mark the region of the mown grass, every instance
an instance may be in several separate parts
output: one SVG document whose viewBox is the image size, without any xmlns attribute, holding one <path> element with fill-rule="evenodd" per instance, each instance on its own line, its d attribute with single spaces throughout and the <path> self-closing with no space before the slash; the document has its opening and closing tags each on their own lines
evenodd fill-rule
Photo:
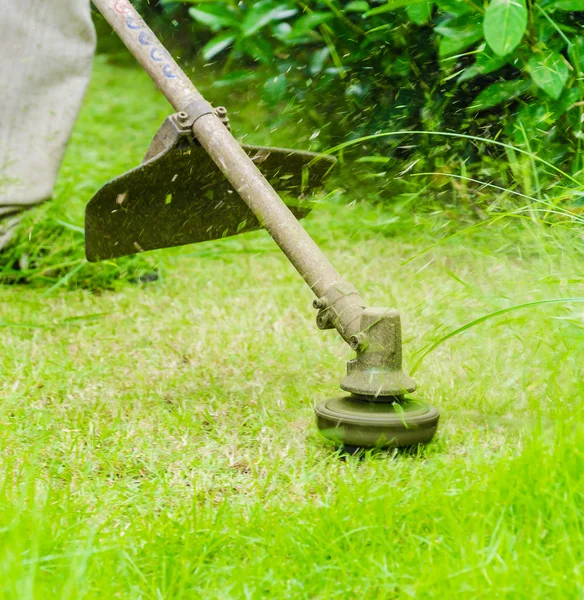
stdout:
<svg viewBox="0 0 584 600">
<path fill-rule="evenodd" d="M 150 255 L 162 276 L 156 283 L 99 287 L 100 264 L 77 289 L 4 285 L 0 290 L 1 371 L 0 378 L 0 587 L 9 598 L 489 598 L 580 598 L 584 593 L 584 312 L 581 303 L 547 305 L 509 313 L 481 324 L 439 346 L 425 358 L 416 375 L 420 388 L 417 396 L 441 409 L 442 419 L 436 441 L 417 452 L 372 454 L 365 459 L 341 458 L 316 434 L 312 404 L 336 393 L 349 351 L 333 333 L 316 330 L 310 292 L 265 233 Z M 535 300 L 584 296 L 584 277 L 578 230 L 501 221 L 435 245 L 448 227 L 443 215 L 395 219 L 395 214 L 339 193 L 305 221 L 336 266 L 375 304 L 399 307 L 403 317 L 405 362 L 411 366 L 430 344 L 472 319 L 501 308 Z M 143 74 L 97 61 L 93 84 L 60 180 L 57 200 L 37 222 L 44 228 L 55 219 L 81 227 L 83 204 L 101 183 L 137 162 L 166 111 L 165 105 Z M 82 260 L 79 233 L 67 228 L 55 237 L 56 251 L 70 238 L 69 256 Z M 255 133 L 255 141 L 293 144 L 290 127 Z"/>
</svg>

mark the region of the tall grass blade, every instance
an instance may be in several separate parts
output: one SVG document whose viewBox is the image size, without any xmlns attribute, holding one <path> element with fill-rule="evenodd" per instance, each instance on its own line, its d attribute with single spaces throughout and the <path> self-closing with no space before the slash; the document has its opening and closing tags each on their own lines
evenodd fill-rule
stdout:
<svg viewBox="0 0 584 600">
<path fill-rule="evenodd" d="M 574 298 L 559 298 L 533 301 L 512 306 L 497 310 L 482 316 L 450 332 L 443 336 L 431 345 L 428 349 L 423 352 L 416 362 L 411 370 L 412 375 L 416 372 L 425 357 L 445 342 L 454 337 L 484 322 L 507 313 L 522 309 L 543 305 L 552 304 L 584 303 L 584 297 L 576 297 Z"/>
<path fill-rule="evenodd" d="M 387 137 L 393 137 L 409 135 L 420 135 L 450 137 L 481 142 L 512 150 L 529 157 L 556 172 L 562 175 L 580 187 L 583 183 L 574 177 L 548 161 L 531 152 L 506 143 L 478 136 L 451 132 L 435 131 L 407 130 L 398 130 L 400 131 L 383 132 L 361 137 L 344 142 L 326 150 L 323 154 L 329 154 L 339 152 L 347 148 L 372 140 Z M 318 160 L 319 156 L 312 160 L 314 161 Z"/>
</svg>

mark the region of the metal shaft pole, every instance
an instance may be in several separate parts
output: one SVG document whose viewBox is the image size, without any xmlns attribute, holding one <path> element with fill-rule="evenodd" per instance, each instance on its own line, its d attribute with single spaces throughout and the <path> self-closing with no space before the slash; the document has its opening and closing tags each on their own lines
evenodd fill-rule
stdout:
<svg viewBox="0 0 584 600">
<path fill-rule="evenodd" d="M 213 114 L 205 114 L 196 120 L 193 127 L 194 135 L 284 253 L 318 298 L 332 296 L 333 317 L 331 322 L 347 342 L 358 330 L 360 317 L 364 303 L 354 287 L 344 281 L 322 252 L 217 116 Z M 92 0 L 95 5 L 175 109 L 180 112 L 196 100 L 203 100 L 202 95 L 170 55 L 128 0 Z"/>
</svg>

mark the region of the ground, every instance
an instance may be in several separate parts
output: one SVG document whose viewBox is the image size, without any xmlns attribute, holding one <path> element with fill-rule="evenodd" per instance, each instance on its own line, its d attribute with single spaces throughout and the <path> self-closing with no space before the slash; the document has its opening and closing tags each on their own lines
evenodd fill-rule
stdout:
<svg viewBox="0 0 584 600">
<path fill-rule="evenodd" d="M 162 278 L 151 284 L 124 283 L 111 290 L 9 285 L 0 287 L 0 436 L 2 445 L 0 499 L 0 579 L 4 597 L 23 598 L 486 598 L 582 597 L 584 593 L 584 427 L 583 264 L 572 234 L 531 223 L 499 222 L 444 241 L 437 218 L 396 227 L 391 214 L 364 201 L 355 203 L 340 192 L 315 210 L 305 224 L 340 271 L 374 304 L 399 308 L 403 317 L 405 362 L 411 369 L 428 346 L 467 322 L 499 309 L 531 301 L 574 297 L 574 302 L 532 306 L 490 319 L 439 345 L 417 368 L 418 397 L 438 407 L 442 415 L 437 439 L 421 451 L 343 459 L 316 433 L 313 404 L 336 393 L 350 351 L 333 332 L 316 330 L 310 292 L 265 233 L 155 254 Z M 65 223 L 82 226 L 82 205 L 105 180 L 137 163 L 167 108 L 143 74 L 98 60 L 92 87 L 63 169 L 55 203 Z M 252 140 L 294 144 L 287 129 L 255 132 Z M 214 99 L 226 91 L 209 88 Z"/>
</svg>

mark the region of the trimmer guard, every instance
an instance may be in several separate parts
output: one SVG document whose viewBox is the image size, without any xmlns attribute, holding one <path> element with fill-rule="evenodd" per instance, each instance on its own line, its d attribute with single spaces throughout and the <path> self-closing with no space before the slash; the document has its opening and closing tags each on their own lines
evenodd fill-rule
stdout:
<svg viewBox="0 0 584 600">
<path fill-rule="evenodd" d="M 99 190 L 86 206 L 85 237 L 87 260 L 94 262 L 150 250 L 207 241 L 259 229 L 261 225 L 202 147 L 198 146 L 189 135 L 177 135 L 174 123 L 168 118 L 155 138 L 143 164 L 112 180 Z M 324 179 L 336 161 L 334 157 L 285 149 L 243 145 L 245 150 L 274 188 L 281 195 L 297 218 L 302 218 L 311 211 L 307 197 L 322 185 Z"/>
</svg>

